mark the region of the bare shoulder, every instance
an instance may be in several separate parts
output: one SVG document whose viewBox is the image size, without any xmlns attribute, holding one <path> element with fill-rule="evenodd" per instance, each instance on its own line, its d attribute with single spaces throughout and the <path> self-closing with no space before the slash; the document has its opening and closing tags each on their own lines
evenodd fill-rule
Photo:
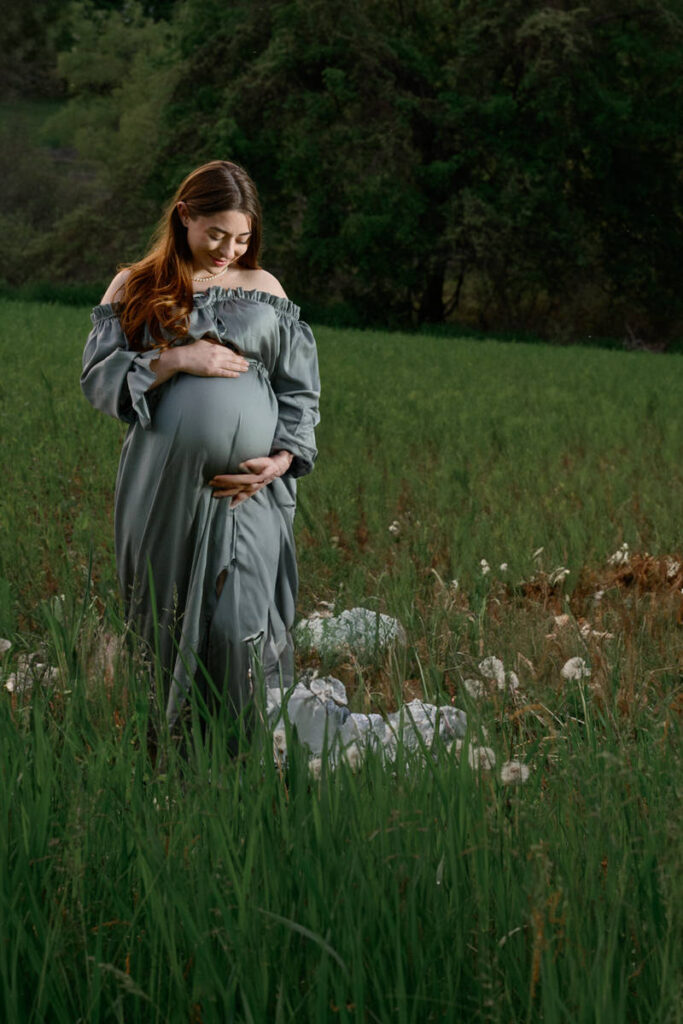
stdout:
<svg viewBox="0 0 683 1024">
<path fill-rule="evenodd" d="M 276 277 L 268 271 L 262 269 L 258 269 L 249 272 L 249 288 L 255 290 L 263 291 L 279 297 L 288 298 L 282 286 Z"/>
<path fill-rule="evenodd" d="M 101 300 L 102 304 L 107 304 L 112 303 L 122 298 L 125 283 L 130 274 L 130 269 L 125 269 L 117 273 L 114 277 Z"/>
</svg>

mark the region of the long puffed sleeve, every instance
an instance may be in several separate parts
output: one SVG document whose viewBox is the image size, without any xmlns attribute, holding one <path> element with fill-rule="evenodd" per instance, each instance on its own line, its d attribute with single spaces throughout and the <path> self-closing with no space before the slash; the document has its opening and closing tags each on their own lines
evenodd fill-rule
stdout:
<svg viewBox="0 0 683 1024">
<path fill-rule="evenodd" d="M 137 418 L 143 428 L 148 428 L 152 421 L 146 393 L 157 378 L 148 364 L 159 356 L 159 350 L 153 349 L 142 352 L 130 350 L 119 320 L 115 305 L 104 304 L 94 308 L 91 315 L 93 326 L 85 346 L 81 379 L 81 387 L 86 397 L 95 408 L 111 416 L 131 423 Z"/>
<path fill-rule="evenodd" d="M 304 322 L 290 316 L 282 316 L 280 320 L 280 349 L 276 367 L 271 382 L 278 402 L 279 412 L 272 451 L 286 450 L 292 453 L 294 457 L 288 472 L 290 476 L 299 477 L 311 471 L 317 455 L 314 432 L 319 420 L 319 404 L 320 386 L 316 345 L 310 327 Z"/>
</svg>

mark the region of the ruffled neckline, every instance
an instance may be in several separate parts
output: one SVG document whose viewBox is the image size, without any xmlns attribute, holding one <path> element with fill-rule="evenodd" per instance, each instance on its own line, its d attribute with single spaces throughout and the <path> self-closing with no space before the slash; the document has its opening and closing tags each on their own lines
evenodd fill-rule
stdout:
<svg viewBox="0 0 683 1024">
<path fill-rule="evenodd" d="M 277 310 L 295 319 L 300 317 L 300 307 L 290 299 L 260 290 L 246 290 L 240 287 L 227 289 L 220 286 L 211 286 L 207 290 L 193 293 L 194 305 L 200 307 L 206 304 L 232 300 L 236 298 L 250 301 L 266 303 L 272 306 Z"/>
<path fill-rule="evenodd" d="M 223 288 L 219 286 L 212 286 L 205 291 L 193 293 L 194 308 L 200 308 L 223 301 L 231 301 L 235 299 L 264 303 L 273 306 L 277 311 L 297 320 L 300 316 L 300 307 L 290 299 L 260 290 L 246 290 L 240 287 L 236 288 Z M 109 317 L 117 317 L 121 303 L 110 303 L 100 304 L 94 307 L 91 314 L 92 322 Z"/>
</svg>

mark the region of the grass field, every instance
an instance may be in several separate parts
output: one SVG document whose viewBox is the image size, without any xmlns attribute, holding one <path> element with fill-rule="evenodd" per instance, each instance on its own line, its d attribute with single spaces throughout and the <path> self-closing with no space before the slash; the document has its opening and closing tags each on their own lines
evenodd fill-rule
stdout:
<svg viewBox="0 0 683 1024">
<path fill-rule="evenodd" d="M 517 758 L 531 770 L 523 785 L 505 785 L 499 772 L 474 769 L 466 756 L 402 752 L 391 769 L 372 756 L 354 773 L 346 765 L 315 780 L 297 747 L 284 774 L 255 748 L 229 759 L 220 720 L 202 743 L 196 724 L 182 757 L 171 743 L 154 766 L 147 750 L 148 686 L 134 657 L 116 641 L 122 630 L 114 584 L 112 494 L 123 427 L 91 410 L 77 388 L 88 310 L 1 301 L 3 478 L 0 506 L 0 633 L 14 644 L 1 658 L 4 679 L 34 654 L 32 691 L 0 692 L 0 916 L 0 1018 L 13 1021 L 406 1021 L 680 1022 L 683 1018 L 681 671 L 681 358 L 673 356 L 319 329 L 323 396 L 319 467 L 301 486 L 297 521 L 302 615 L 327 602 L 339 610 L 361 604 L 399 617 L 409 640 L 394 656 L 322 664 L 346 682 L 354 709 L 387 711 L 415 695 L 467 709 L 472 744 L 487 743 L 501 763 Z M 520 678 L 515 695 L 487 688 L 478 664 L 493 655 Z M 573 656 L 584 659 L 591 676 L 563 680 L 561 668 Z"/>
</svg>

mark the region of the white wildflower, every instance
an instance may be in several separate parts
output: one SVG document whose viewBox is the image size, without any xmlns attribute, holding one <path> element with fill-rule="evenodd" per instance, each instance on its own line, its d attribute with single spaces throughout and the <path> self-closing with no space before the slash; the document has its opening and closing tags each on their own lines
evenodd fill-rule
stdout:
<svg viewBox="0 0 683 1024">
<path fill-rule="evenodd" d="M 461 738 L 458 738 L 453 741 L 449 742 L 446 746 L 446 751 L 449 753 L 453 753 L 457 760 L 459 760 L 462 750 L 464 742 Z"/>
<path fill-rule="evenodd" d="M 475 700 L 479 700 L 485 696 L 486 690 L 484 684 L 479 680 L 471 678 L 464 680 L 463 685 L 464 688 L 470 697 Z"/>
<path fill-rule="evenodd" d="M 570 570 L 563 566 L 559 566 L 552 570 L 548 579 L 551 586 L 561 582 L 570 574 Z"/>
<path fill-rule="evenodd" d="M 162 801 L 154 795 L 152 798 L 152 805 L 158 813 L 163 809 L 169 810 L 172 804 L 171 800 L 168 794 L 165 794 Z"/>
<path fill-rule="evenodd" d="M 5 653 L 12 647 L 12 643 L 8 639 L 0 638 L 0 655 Z"/>
<path fill-rule="evenodd" d="M 356 742 L 353 742 L 343 750 L 343 756 L 350 769 L 353 771 L 358 771 L 363 763 L 363 751 Z"/>
<path fill-rule="evenodd" d="M 588 622 L 584 621 L 579 625 L 579 631 L 582 638 L 585 642 L 592 640 L 600 640 L 613 639 L 615 634 L 605 631 L 596 631 Z"/>
<path fill-rule="evenodd" d="M 479 746 L 477 747 L 469 747 L 468 752 L 468 760 L 471 768 L 478 770 L 491 770 L 495 768 L 496 760 L 495 754 L 491 747 Z"/>
<path fill-rule="evenodd" d="M 608 564 L 616 567 L 628 564 L 630 560 L 629 547 L 628 543 L 624 542 L 619 549 L 608 558 Z"/>
<path fill-rule="evenodd" d="M 508 671 L 505 675 L 505 681 L 508 689 L 511 693 L 515 693 L 519 688 L 519 679 L 517 675 L 514 671 Z M 500 684 L 498 689 L 501 689 Z"/>
<path fill-rule="evenodd" d="M 530 773 L 530 768 L 520 760 L 512 760 L 504 763 L 501 767 L 500 772 L 501 781 L 504 785 L 517 784 L 522 784 L 528 780 Z"/>
<path fill-rule="evenodd" d="M 598 588 L 593 595 L 593 599 L 594 603 L 600 603 L 604 596 L 604 590 Z"/>
<path fill-rule="evenodd" d="M 284 728 L 280 727 L 274 730 L 273 735 L 273 750 L 274 760 L 279 763 L 286 759 L 287 751 L 286 733 Z"/>
<path fill-rule="evenodd" d="M 490 571 L 490 566 L 486 559 L 482 558 L 480 561 L 480 567 L 482 575 L 487 575 Z"/>
<path fill-rule="evenodd" d="M 677 575 L 681 567 L 681 563 L 667 556 L 666 561 L 666 574 L 668 580 L 674 579 Z"/>
<path fill-rule="evenodd" d="M 508 563 L 504 562 L 500 564 L 499 569 L 502 572 L 506 572 L 508 568 Z"/>
<path fill-rule="evenodd" d="M 573 657 L 566 662 L 561 670 L 561 675 L 565 680 L 572 681 L 579 681 L 584 678 L 589 678 L 591 674 L 591 670 L 582 657 Z"/>
<path fill-rule="evenodd" d="M 309 760 L 308 765 L 309 773 L 313 779 L 318 779 L 321 777 L 322 769 L 322 759 L 319 757 L 314 757 Z"/>
<path fill-rule="evenodd" d="M 501 660 L 493 656 L 489 656 L 479 663 L 479 671 L 485 678 L 495 680 L 499 689 L 505 688 L 505 669 Z"/>
<path fill-rule="evenodd" d="M 450 587 L 456 592 L 459 588 L 459 581 L 456 579 L 452 579 L 450 582 Z"/>
<path fill-rule="evenodd" d="M 398 537 L 401 531 L 399 520 L 395 520 L 389 525 L 388 530 L 393 536 Z"/>
</svg>

